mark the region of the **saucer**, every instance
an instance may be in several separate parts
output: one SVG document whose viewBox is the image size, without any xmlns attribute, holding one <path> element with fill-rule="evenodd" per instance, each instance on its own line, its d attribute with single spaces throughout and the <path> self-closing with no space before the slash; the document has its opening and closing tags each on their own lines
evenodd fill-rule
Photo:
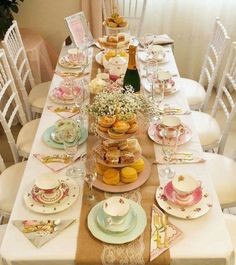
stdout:
<svg viewBox="0 0 236 265">
<path fill-rule="evenodd" d="M 137 203 L 131 200 L 129 200 L 130 206 L 133 210 L 137 217 L 137 222 L 132 226 L 126 230 L 122 232 L 116 233 L 108 231 L 104 231 L 99 225 L 97 221 L 97 218 L 98 212 L 102 206 L 104 202 L 104 201 L 99 202 L 99 203 L 92 208 L 88 215 L 87 220 L 88 228 L 94 237 L 104 242 L 112 244 L 122 244 L 133 241 L 134 240 L 140 236 L 144 231 L 147 224 L 147 219 L 146 214 L 143 208 Z"/>
<path fill-rule="evenodd" d="M 104 231 L 115 232 L 123 232 L 129 229 L 131 229 L 135 226 L 137 221 L 137 217 L 136 214 L 132 208 L 130 210 L 128 214 L 124 219 L 122 223 L 118 225 L 107 224 L 104 213 L 102 207 L 98 210 L 97 219 L 97 221 L 99 225 Z"/>
<path fill-rule="evenodd" d="M 201 187 L 197 188 L 189 197 L 186 201 L 182 201 L 178 199 L 176 195 L 177 195 L 174 189 L 173 188 L 172 181 L 169 181 L 164 188 L 164 194 L 167 198 L 170 201 L 175 204 L 182 206 L 191 206 L 197 204 L 202 198 L 202 191 Z"/>
<path fill-rule="evenodd" d="M 173 86 L 169 89 L 165 89 L 164 94 L 166 96 L 171 95 L 179 91 L 180 89 L 180 87 L 175 85 Z M 142 78 L 141 82 L 146 91 L 150 92 L 151 94 L 151 90 L 152 91 L 150 82 L 146 79 L 148 78 Z"/>
<path fill-rule="evenodd" d="M 156 200 L 159 206 L 167 213 L 173 216 L 183 219 L 195 219 L 200 217 L 204 215 L 211 209 L 213 205 L 212 203 L 212 199 L 205 187 L 202 187 L 202 197 L 200 201 L 199 199 L 199 202 L 195 204 L 190 206 L 186 206 L 175 204 L 169 201 L 166 195 L 165 194 L 165 187 L 160 185 L 157 189 L 156 194 Z"/>
<path fill-rule="evenodd" d="M 47 128 L 45 132 L 43 134 L 43 140 L 46 145 L 53 148 L 60 149 L 64 149 L 64 145 L 61 143 L 52 138 L 53 133 L 55 129 L 55 126 L 50 126 L 52 127 Z M 86 128 L 82 128 L 81 131 L 81 136 L 78 141 L 78 145 L 79 145 L 85 142 L 88 136 L 88 132 Z"/>
<path fill-rule="evenodd" d="M 160 124 L 150 123 L 150 125 L 148 129 L 148 134 L 151 140 L 152 140 L 158 144 L 162 145 L 162 128 L 160 128 Z M 182 145 L 186 143 L 191 140 L 192 136 L 192 132 L 189 126 L 186 125 L 182 123 L 182 125 L 184 128 L 184 133 L 182 133 L 179 137 L 177 146 L 178 145 Z M 173 144 L 174 139 L 170 137 L 169 141 L 166 142 L 167 145 L 173 145 L 174 143 Z"/>
</svg>

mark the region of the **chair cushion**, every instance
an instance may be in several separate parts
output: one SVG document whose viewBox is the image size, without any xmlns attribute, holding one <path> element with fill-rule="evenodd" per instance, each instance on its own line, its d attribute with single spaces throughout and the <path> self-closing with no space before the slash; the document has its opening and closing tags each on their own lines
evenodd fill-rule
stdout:
<svg viewBox="0 0 236 265">
<path fill-rule="evenodd" d="M 52 82 L 45 82 L 40 84 L 39 84 L 32 88 L 32 89 L 29 94 L 29 101 L 32 107 L 35 108 L 36 108 L 42 111 L 44 107 L 47 97 L 48 93 L 51 83 Z"/>
<path fill-rule="evenodd" d="M 223 208 L 227 207 L 236 206 L 236 162 L 232 159 L 222 155 L 210 153 L 204 153 L 204 157 L 206 160 L 206 167 L 208 171 L 209 175 L 213 181 L 214 186 L 221 205 Z"/>
<path fill-rule="evenodd" d="M 236 228 L 235 230 L 236 224 L 236 216 L 231 214 L 227 214 L 223 213 L 225 221 L 230 237 L 231 238 L 234 249 L 235 253 L 236 251 Z M 235 262 L 234 264 L 236 264 L 236 259 Z"/>
<path fill-rule="evenodd" d="M 7 225 L 8 224 L 2 224 L 4 225 L 0 225 L 0 247 L 2 242 L 2 241 L 6 231 Z M 0 263 L 1 265 L 1 260 Z"/>
<path fill-rule="evenodd" d="M 29 153 L 30 153 L 35 136 L 39 123 L 40 119 L 35 119 L 25 124 L 20 131 L 18 135 L 16 143 L 20 154 L 21 155 L 25 156 L 23 157 L 28 157 Z"/>
<path fill-rule="evenodd" d="M 22 176 L 24 172 L 27 161 L 23 161 L 25 162 L 18 163 L 11 166 L 4 170 L 0 176 L 0 211 L 2 210 L 6 212 L 10 213 L 14 204 L 16 196 L 21 180 Z"/>
<path fill-rule="evenodd" d="M 213 117 L 206 113 L 196 111 L 192 111 L 192 116 L 195 126 L 195 128 L 199 136 L 201 144 L 205 150 L 210 149 L 215 146 L 217 145 L 220 140 L 221 136 L 221 131 L 217 121 Z"/>
<path fill-rule="evenodd" d="M 195 105 L 199 105 L 199 107 L 202 105 L 205 99 L 206 93 L 204 87 L 200 84 L 197 81 L 185 78 L 180 78 L 180 86 L 182 90 L 183 90 L 186 97 L 189 105 L 190 107 Z"/>
</svg>

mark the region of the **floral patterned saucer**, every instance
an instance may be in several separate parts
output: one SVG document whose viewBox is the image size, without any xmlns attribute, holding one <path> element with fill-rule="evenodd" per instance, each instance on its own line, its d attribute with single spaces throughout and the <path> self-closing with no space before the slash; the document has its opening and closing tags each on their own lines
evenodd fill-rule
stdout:
<svg viewBox="0 0 236 265">
<path fill-rule="evenodd" d="M 177 205 L 182 206 L 191 206 L 197 204 L 202 198 L 202 191 L 201 187 L 197 188 L 189 197 L 186 201 L 182 201 L 180 200 L 176 197 L 176 193 L 173 187 L 172 182 L 173 181 L 171 181 L 167 183 L 164 188 L 164 194 L 168 200 L 172 202 Z"/>
<path fill-rule="evenodd" d="M 158 144 L 162 145 L 162 130 L 163 130 L 160 126 L 160 124 L 150 123 L 150 125 L 148 129 L 148 134 L 151 140 L 152 140 Z M 177 146 L 178 145 L 182 145 L 188 142 L 192 137 L 192 132 L 189 126 L 182 124 L 184 129 L 184 133 L 182 133 L 179 137 Z M 173 139 L 170 138 L 169 143 L 173 145 Z M 167 143 L 168 145 L 168 142 Z"/>
<path fill-rule="evenodd" d="M 162 209 L 169 214 L 176 217 L 183 219 L 195 219 L 200 217 L 206 214 L 212 207 L 212 199 L 205 188 L 203 186 L 202 189 L 202 199 L 197 203 L 191 206 L 185 206 L 174 204 L 173 202 L 169 201 L 166 195 L 165 194 L 165 187 L 160 185 L 157 189 L 156 194 L 156 198 L 157 202 Z"/>
</svg>

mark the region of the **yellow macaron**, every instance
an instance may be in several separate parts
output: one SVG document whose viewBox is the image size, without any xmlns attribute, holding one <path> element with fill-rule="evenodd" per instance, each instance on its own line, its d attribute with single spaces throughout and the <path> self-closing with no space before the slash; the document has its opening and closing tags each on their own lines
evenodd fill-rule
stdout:
<svg viewBox="0 0 236 265">
<path fill-rule="evenodd" d="M 107 184 L 111 185 L 115 185 L 119 183 L 120 181 L 120 175 L 119 171 L 113 168 L 110 168 L 106 170 L 103 175 L 103 181 Z"/>
<path fill-rule="evenodd" d="M 144 160 L 141 158 L 137 160 L 131 165 L 129 166 L 133 168 L 138 172 L 136 173 L 138 173 L 142 172 L 144 169 Z"/>
<path fill-rule="evenodd" d="M 121 174 L 121 181 L 125 183 L 131 183 L 137 180 L 137 172 L 134 168 L 130 167 L 124 167 L 123 169 L 122 167 Z"/>
<path fill-rule="evenodd" d="M 109 169 L 109 167 L 99 163 L 96 163 L 96 170 L 99 175 L 103 175 L 104 172 L 108 169 Z"/>
</svg>

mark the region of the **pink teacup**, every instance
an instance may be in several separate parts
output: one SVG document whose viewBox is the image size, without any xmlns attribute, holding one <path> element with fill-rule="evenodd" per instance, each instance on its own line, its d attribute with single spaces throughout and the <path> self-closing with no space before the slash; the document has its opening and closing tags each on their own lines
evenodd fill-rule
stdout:
<svg viewBox="0 0 236 265">
<path fill-rule="evenodd" d="M 187 201 L 192 193 L 198 188 L 201 186 L 201 182 L 189 175 L 178 175 L 174 177 L 172 181 L 173 189 L 175 190 L 176 194 L 176 198 L 181 201 Z"/>
<path fill-rule="evenodd" d="M 176 137 L 180 134 L 184 133 L 184 127 L 181 123 L 181 121 L 178 117 L 169 115 L 165 115 L 167 116 L 164 116 L 160 125 L 159 124 L 159 128 L 163 129 L 164 133 L 167 138 L 172 138 Z"/>
</svg>

